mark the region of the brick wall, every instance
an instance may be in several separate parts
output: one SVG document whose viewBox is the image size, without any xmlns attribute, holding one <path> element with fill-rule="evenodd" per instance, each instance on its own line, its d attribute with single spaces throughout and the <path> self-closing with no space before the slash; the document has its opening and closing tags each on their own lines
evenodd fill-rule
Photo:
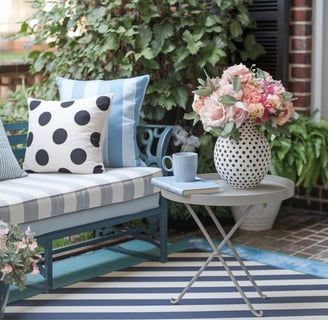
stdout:
<svg viewBox="0 0 328 320">
<path fill-rule="evenodd" d="M 312 0 L 291 0 L 290 21 L 290 29 L 289 72 L 289 90 L 298 98 L 294 103 L 298 112 L 304 114 L 309 115 L 311 111 L 311 77 L 312 67 L 311 68 L 312 52 Z"/>
<path fill-rule="evenodd" d="M 298 99 L 294 102 L 297 112 L 301 114 L 310 115 L 311 111 L 311 99 L 312 47 L 312 6 L 313 0 L 292 0 L 290 3 L 290 33 L 289 66 L 289 89 Z M 311 197 L 311 202 L 309 205 L 305 198 L 303 188 L 297 188 L 295 197 L 286 202 L 291 206 L 298 208 L 315 210 L 322 213 L 328 213 L 328 190 L 324 188 L 319 180 L 317 187 L 312 190 Z"/>
</svg>

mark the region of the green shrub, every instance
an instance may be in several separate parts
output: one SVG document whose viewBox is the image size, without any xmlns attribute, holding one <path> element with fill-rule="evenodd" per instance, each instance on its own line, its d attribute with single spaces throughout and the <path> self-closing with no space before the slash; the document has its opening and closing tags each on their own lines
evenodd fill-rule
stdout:
<svg viewBox="0 0 328 320">
<path fill-rule="evenodd" d="M 150 74 L 151 80 L 146 95 L 142 113 L 145 120 L 175 123 L 177 117 L 182 119 L 183 113 L 178 109 L 185 109 L 190 105 L 191 91 L 196 86 L 198 77 L 203 76 L 203 70 L 217 74 L 219 66 L 243 60 L 254 59 L 264 51 L 249 30 L 255 27 L 246 6 L 252 0 L 216 0 L 211 2 L 195 0 L 160 0 L 153 2 L 146 0 L 125 1 L 121 0 L 87 0 L 49 1 L 31 0 L 31 6 L 36 9 L 35 13 L 21 25 L 21 29 L 17 36 L 32 36 L 29 46 L 47 44 L 47 50 L 34 50 L 28 55 L 32 63 L 31 71 L 44 73 L 50 76 L 50 82 L 43 82 L 44 87 L 51 86 L 56 76 L 68 77 L 78 79 L 111 79 L 146 74 Z M 48 98 L 53 98 L 56 94 L 52 87 L 42 92 Z"/>
</svg>

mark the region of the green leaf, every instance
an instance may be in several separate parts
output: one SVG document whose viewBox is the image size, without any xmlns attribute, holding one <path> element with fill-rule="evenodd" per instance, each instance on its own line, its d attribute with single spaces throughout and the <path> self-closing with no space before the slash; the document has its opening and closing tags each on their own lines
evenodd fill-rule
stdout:
<svg viewBox="0 0 328 320">
<path fill-rule="evenodd" d="M 100 34 L 104 34 L 106 33 L 108 29 L 108 25 L 103 23 L 98 27 L 98 31 Z"/>
<path fill-rule="evenodd" d="M 196 54 L 203 45 L 202 41 L 199 40 L 199 36 L 195 36 L 191 34 L 191 32 L 186 30 L 183 34 L 183 38 L 186 42 L 187 44 L 187 48 L 186 48 L 192 55 Z"/>
<path fill-rule="evenodd" d="M 192 93 L 200 96 L 210 96 L 212 94 L 213 90 L 211 87 L 207 86 L 203 87 L 201 87 L 196 90 L 192 91 Z"/>
<path fill-rule="evenodd" d="M 231 36 L 235 38 L 239 37 L 242 33 L 243 31 L 240 24 L 238 20 L 233 20 L 232 22 L 231 20 L 230 26 L 230 30 Z"/>
<path fill-rule="evenodd" d="M 233 90 L 237 92 L 241 90 L 242 88 L 242 86 L 241 81 L 239 76 L 235 76 L 233 80 Z"/>
<path fill-rule="evenodd" d="M 233 96 L 226 94 L 228 95 L 224 95 L 219 98 L 219 101 L 224 104 L 230 106 L 234 105 L 237 101 Z"/>
<path fill-rule="evenodd" d="M 283 101 L 285 102 L 289 101 L 293 98 L 293 94 L 290 92 L 284 92 L 282 93 Z"/>
<path fill-rule="evenodd" d="M 230 136 L 235 128 L 235 123 L 233 121 L 229 121 L 231 122 L 228 122 L 224 125 L 223 130 L 221 133 L 221 136 L 226 137 Z"/>
<path fill-rule="evenodd" d="M 183 118 L 186 120 L 191 120 L 195 119 L 198 115 L 195 111 L 191 111 L 193 112 L 185 113 Z"/>
<path fill-rule="evenodd" d="M 263 70 L 258 67 L 256 67 L 256 71 L 257 77 L 262 78 L 260 79 L 265 79 L 265 75 L 263 71 Z"/>
</svg>

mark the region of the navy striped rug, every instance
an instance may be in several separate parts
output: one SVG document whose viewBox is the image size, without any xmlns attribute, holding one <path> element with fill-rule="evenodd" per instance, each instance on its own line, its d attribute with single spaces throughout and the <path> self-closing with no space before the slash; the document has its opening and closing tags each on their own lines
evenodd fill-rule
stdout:
<svg viewBox="0 0 328 320">
<path fill-rule="evenodd" d="M 255 318 L 248 309 L 223 269 L 218 262 L 214 260 L 178 305 L 172 305 L 169 298 L 177 296 L 209 254 L 204 252 L 181 252 L 171 254 L 168 262 L 164 264 L 157 262 L 145 262 L 121 271 L 117 271 L 56 290 L 51 294 L 41 294 L 9 305 L 6 310 L 5 319 L 27 320 L 74 319 L 78 320 L 91 319 L 191 319 L 200 319 L 204 320 L 215 319 L 251 319 Z M 321 278 L 294 271 L 274 267 L 251 261 L 246 262 L 249 269 L 268 299 L 259 298 L 233 257 L 227 257 L 229 264 L 249 297 L 256 310 L 263 310 L 265 320 L 320 320 L 328 320 L 328 279 Z"/>
</svg>

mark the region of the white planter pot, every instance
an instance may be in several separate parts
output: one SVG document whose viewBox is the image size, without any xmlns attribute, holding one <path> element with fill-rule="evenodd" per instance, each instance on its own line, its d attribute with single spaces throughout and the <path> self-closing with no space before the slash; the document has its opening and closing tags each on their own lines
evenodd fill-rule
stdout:
<svg viewBox="0 0 328 320">
<path fill-rule="evenodd" d="M 262 204 L 253 206 L 250 210 L 249 214 L 243 221 L 240 226 L 240 229 L 250 231 L 259 231 L 271 229 L 274 223 L 280 208 L 282 202 L 271 202 L 273 203 Z M 245 206 L 232 206 L 231 209 L 235 221 L 239 220 L 239 219 L 244 212 L 246 208 Z"/>
</svg>

